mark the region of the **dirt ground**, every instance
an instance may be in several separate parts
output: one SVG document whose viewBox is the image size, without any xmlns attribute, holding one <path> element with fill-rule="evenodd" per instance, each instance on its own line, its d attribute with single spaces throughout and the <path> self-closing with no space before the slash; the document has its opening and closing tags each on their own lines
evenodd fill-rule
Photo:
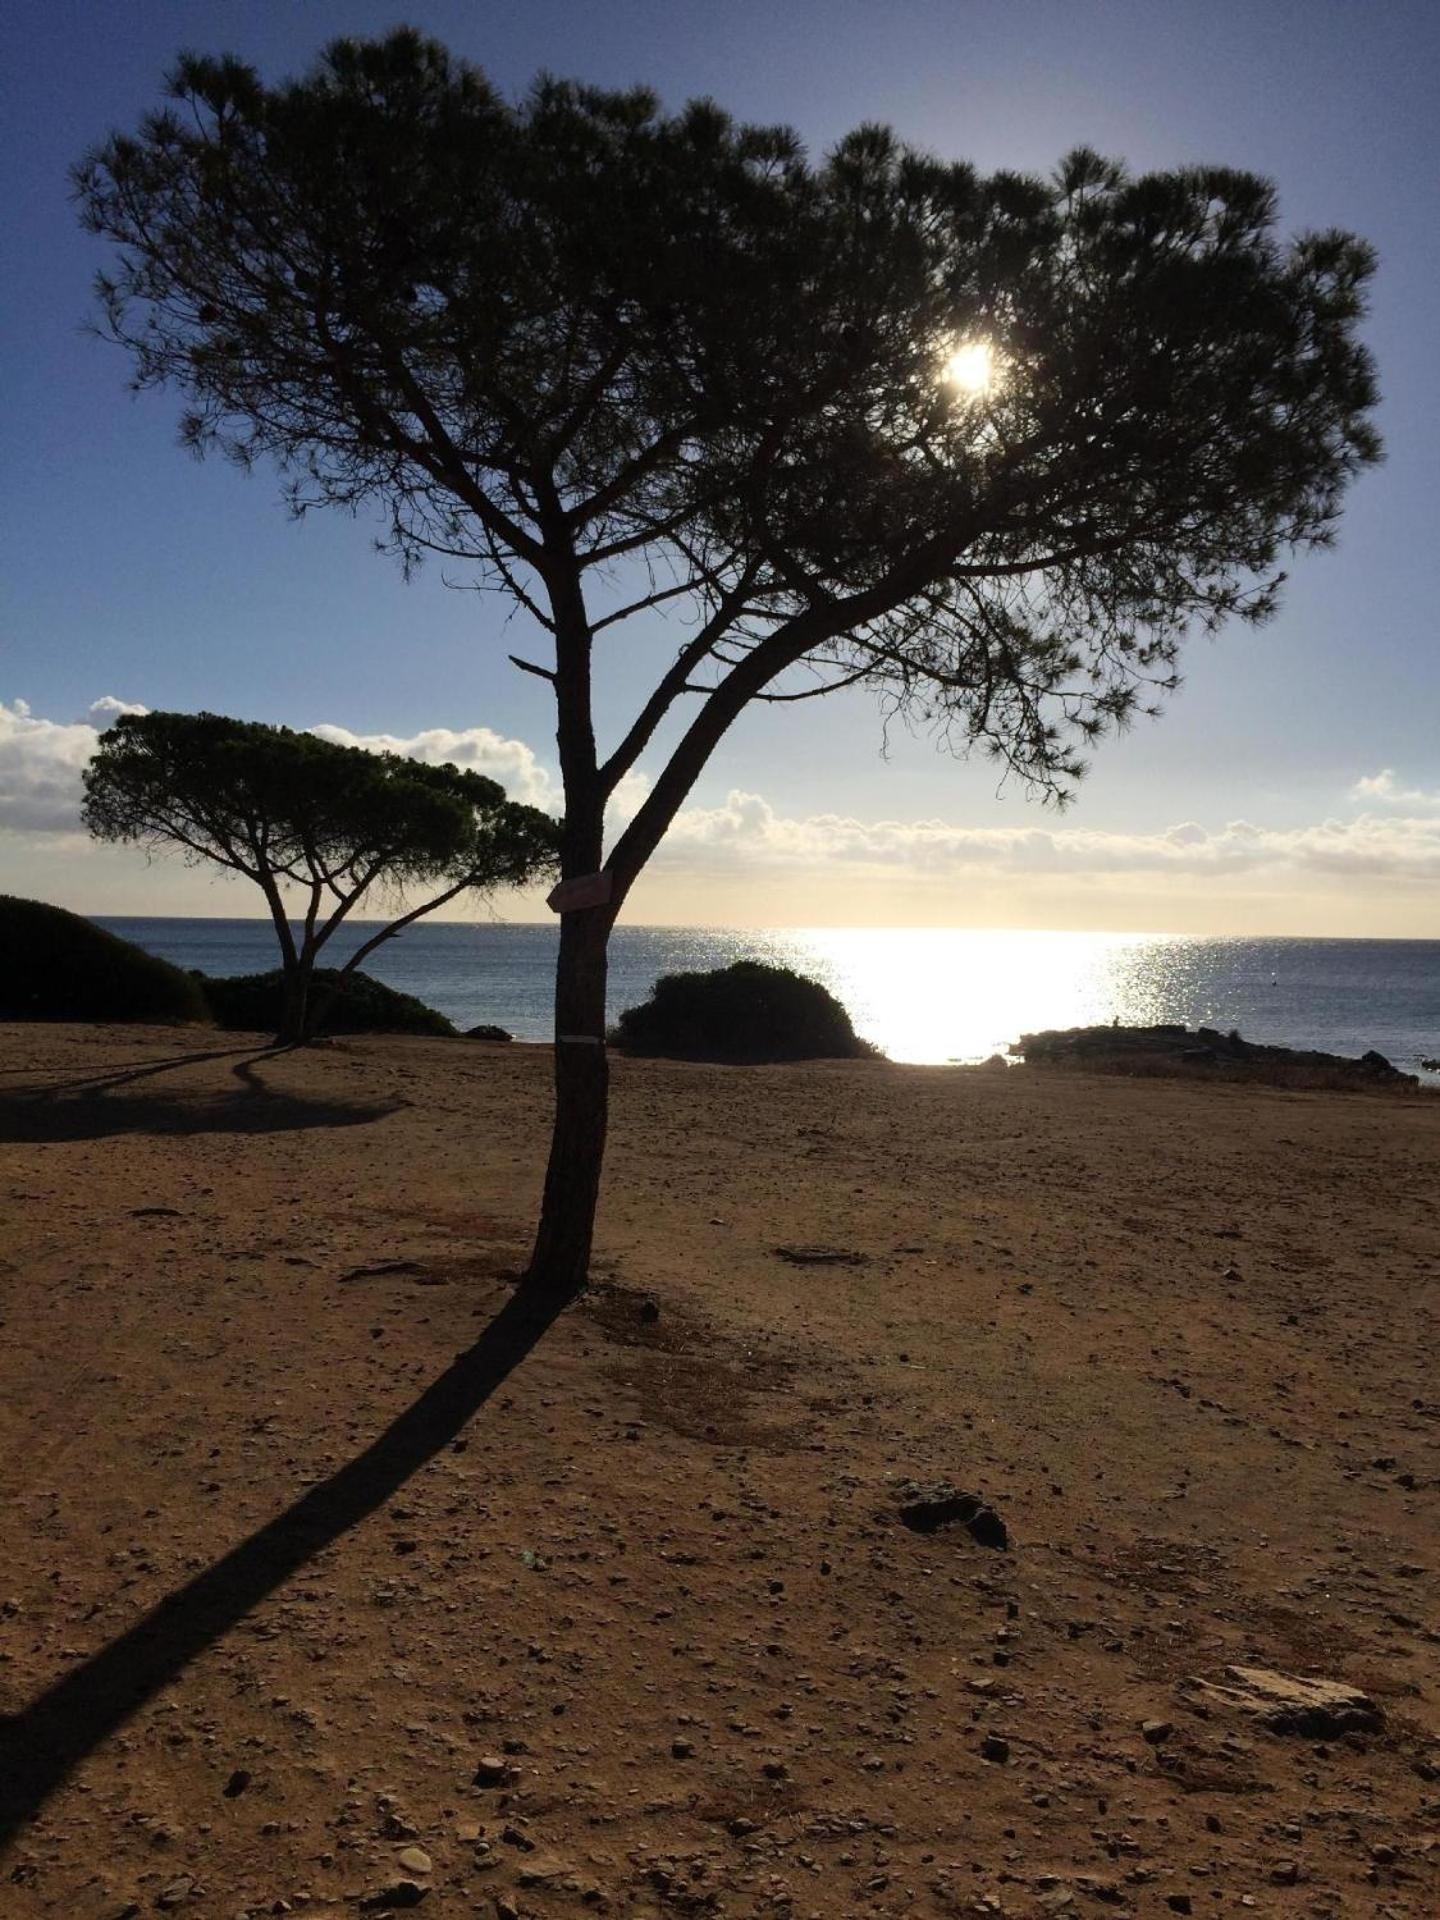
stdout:
<svg viewBox="0 0 1440 1920">
<path fill-rule="evenodd" d="M 1440 1097 L 1315 1094 L 873 1063 L 739 1070 L 618 1062 L 596 1289 L 528 1350 L 506 1307 L 537 1202 L 549 1101 L 546 1049 L 364 1038 L 270 1059 L 232 1035 L 135 1029 L 0 1028 L 0 1765 L 15 1832 L 0 1860 L 4 1920 L 347 1913 L 514 1916 L 1284 1915 L 1431 1916 L 1440 1910 Z M 1278 1734 L 1187 1685 L 1240 1663 L 1353 1684 L 1384 1712 L 1382 1731 Z M 990 1500 L 1011 1535 L 1008 1552 L 898 1523 L 904 1481 L 945 1481 Z M 845 1257 L 795 1263 L 775 1251 L 816 1246 Z"/>
</svg>

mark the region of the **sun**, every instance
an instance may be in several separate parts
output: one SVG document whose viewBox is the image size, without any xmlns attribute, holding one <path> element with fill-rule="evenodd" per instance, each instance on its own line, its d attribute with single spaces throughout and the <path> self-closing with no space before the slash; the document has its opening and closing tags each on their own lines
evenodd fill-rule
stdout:
<svg viewBox="0 0 1440 1920">
<path fill-rule="evenodd" d="M 952 348 L 945 357 L 942 376 L 961 393 L 974 397 L 988 393 L 997 383 L 998 371 L 992 347 L 985 341 L 966 341 Z"/>
</svg>

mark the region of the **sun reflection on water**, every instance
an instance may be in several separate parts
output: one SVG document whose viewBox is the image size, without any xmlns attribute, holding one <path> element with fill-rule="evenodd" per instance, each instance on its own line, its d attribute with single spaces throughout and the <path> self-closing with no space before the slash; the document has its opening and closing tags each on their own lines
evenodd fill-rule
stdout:
<svg viewBox="0 0 1440 1920">
<path fill-rule="evenodd" d="M 812 929 L 773 935 L 775 959 L 820 978 L 848 1007 L 857 1030 L 894 1060 L 922 1063 L 981 1060 L 1006 1051 L 1022 1032 L 1108 1022 L 1147 1023 L 1175 1017 L 1176 997 L 1184 997 L 1184 948 L 1158 936 L 1096 933 L 862 929 Z"/>
</svg>

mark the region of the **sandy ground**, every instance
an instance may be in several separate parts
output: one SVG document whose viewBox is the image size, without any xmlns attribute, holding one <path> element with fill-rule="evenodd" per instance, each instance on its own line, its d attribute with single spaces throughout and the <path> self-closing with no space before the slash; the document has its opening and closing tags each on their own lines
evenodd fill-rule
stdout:
<svg viewBox="0 0 1440 1920">
<path fill-rule="evenodd" d="M 618 1062 L 597 1291 L 525 1354 L 504 1313 L 539 1191 L 548 1096 L 545 1050 L 367 1038 L 268 1060 L 233 1037 L 145 1030 L 0 1028 L 0 1499 L 0 1760 L 11 1813 L 49 1796 L 0 1856 L 0 1914 L 74 1919 L 401 1911 L 441 1916 L 1258 1915 L 1434 1916 L 1440 1909 L 1440 1098 L 1303 1094 L 865 1063 L 743 1071 Z M 1322 1740 L 1271 1733 L 1188 1689 L 1236 1662 L 1353 1683 L 1384 1709 L 1384 1731 Z M 901 1481 L 944 1478 L 990 1498 L 1012 1535 L 1008 1553 L 896 1523 Z M 816 1242 L 856 1259 L 796 1267 L 774 1249 Z"/>
</svg>

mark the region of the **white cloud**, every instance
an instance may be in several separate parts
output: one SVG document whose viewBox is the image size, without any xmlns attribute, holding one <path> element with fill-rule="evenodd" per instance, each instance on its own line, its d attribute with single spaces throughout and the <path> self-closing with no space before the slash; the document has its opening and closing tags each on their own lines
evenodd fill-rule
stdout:
<svg viewBox="0 0 1440 1920">
<path fill-rule="evenodd" d="M 650 792 L 652 784 L 648 776 L 633 768 L 620 779 L 607 807 L 606 821 L 612 829 L 619 829 L 633 819 Z"/>
<path fill-rule="evenodd" d="M 330 723 L 308 729 L 317 736 L 333 743 L 379 752 L 386 751 L 432 763 L 448 762 L 483 773 L 504 786 L 510 798 L 558 815 L 563 811 L 563 798 L 558 781 L 526 743 L 500 735 L 485 726 L 459 730 L 435 728 L 407 737 L 384 734 L 360 734 Z M 650 790 L 651 782 L 645 773 L 633 769 L 621 778 L 607 808 L 607 821 L 613 833 L 634 817 Z"/>
<path fill-rule="evenodd" d="M 762 795 L 734 789 L 721 805 L 683 809 L 656 856 L 655 867 L 671 875 L 745 875 L 935 880 L 976 873 L 1043 881 L 1047 877 L 1126 876 L 1151 882 L 1247 873 L 1440 881 L 1440 795 L 1402 788 L 1389 768 L 1356 784 L 1355 796 L 1372 804 L 1357 816 L 1293 828 L 1269 828 L 1241 819 L 1212 830 L 1192 820 L 1150 832 L 1134 833 L 1052 824 L 1033 814 L 1023 825 L 975 828 L 938 819 L 869 821 L 838 813 L 783 815 Z M 108 694 L 91 705 L 84 719 L 67 723 L 36 717 L 24 701 L 0 702 L 0 827 L 37 836 L 58 853 L 61 835 L 79 835 L 80 776 L 102 732 L 119 714 L 146 710 Z M 472 768 L 500 781 L 512 798 L 559 812 L 559 784 L 530 746 L 484 727 L 424 730 L 413 735 L 360 734 L 332 723 L 310 729 L 326 740 Z M 647 776 L 635 771 L 622 780 L 609 810 L 612 832 L 632 817 L 651 788 Z M 1408 805 L 1436 811 L 1390 811 Z"/>
<path fill-rule="evenodd" d="M 1143 873 L 1155 875 L 1221 874 L 1275 868 L 1343 875 L 1386 875 L 1440 879 L 1440 819 L 1369 814 L 1292 829 L 1272 829 L 1238 819 L 1213 832 L 1191 821 L 1164 831 L 1137 834 L 1075 827 L 966 827 L 937 820 L 868 822 L 832 813 L 798 818 L 779 815 L 763 796 L 736 790 L 719 807 L 682 810 L 656 858 L 670 868 L 788 867 L 812 876 L 828 870 L 944 876 L 978 870 L 1022 875 Z"/>
<path fill-rule="evenodd" d="M 142 712 L 146 709 L 108 695 L 91 705 L 86 718 L 72 723 L 57 722 L 35 716 L 26 702 L 18 699 L 8 706 L 0 700 L 0 825 L 20 832 L 73 833 L 79 829 L 79 809 L 82 796 L 81 773 L 94 751 L 101 730 L 122 713 Z"/>
<path fill-rule="evenodd" d="M 558 813 L 562 804 L 556 783 L 529 745 L 482 726 L 461 730 L 433 728 L 405 737 L 383 734 L 359 734 L 334 724 L 321 724 L 307 729 L 320 738 L 341 745 L 397 754 L 431 764 L 448 762 L 480 773 L 499 782 L 512 800 Z"/>
<path fill-rule="evenodd" d="M 146 707 L 138 703 L 124 701 L 112 695 L 105 695 L 92 703 L 83 717 L 84 721 L 98 731 L 105 731 L 119 718 L 126 715 L 141 715 L 149 711 Z"/>
<path fill-rule="evenodd" d="M 76 833 L 80 828 L 81 776 L 103 733 L 120 715 L 147 712 L 145 706 L 107 694 L 92 703 L 82 718 L 68 724 L 35 716 L 26 701 L 0 702 L 0 827 L 31 833 Z M 481 772 L 502 784 L 511 798 L 558 813 L 562 804 L 557 784 L 529 745 L 481 726 L 464 730 L 434 728 L 406 737 L 384 734 L 359 734 L 337 725 L 323 724 L 310 729 L 319 737 L 340 744 L 393 752 L 433 764 L 446 761 Z M 642 775 L 630 775 L 617 794 L 617 817 L 629 818 L 649 787 Z"/>
<path fill-rule="evenodd" d="M 1402 788 L 1394 770 L 1386 767 L 1376 774 L 1360 778 L 1351 790 L 1351 797 L 1357 800 L 1375 802 L 1387 805 L 1401 805 L 1431 807 L 1440 807 L 1440 789 Z"/>
</svg>

